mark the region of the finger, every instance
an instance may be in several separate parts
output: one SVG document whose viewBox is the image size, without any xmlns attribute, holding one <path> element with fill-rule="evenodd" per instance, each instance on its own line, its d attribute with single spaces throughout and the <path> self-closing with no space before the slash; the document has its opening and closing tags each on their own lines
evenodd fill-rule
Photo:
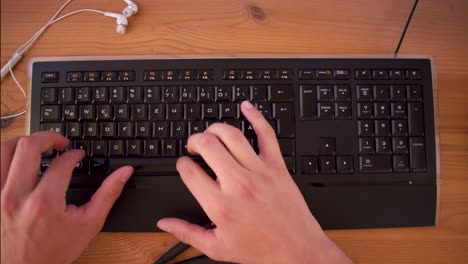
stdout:
<svg viewBox="0 0 468 264">
<path fill-rule="evenodd" d="M 3 190 L 4 185 L 6 181 L 11 162 L 15 151 L 16 145 L 19 139 L 19 137 L 15 137 L 17 138 L 9 139 L 11 140 L 1 142 L 1 153 L 0 157 L 1 161 L 1 189 Z"/>
<path fill-rule="evenodd" d="M 157 221 L 157 227 L 164 231 L 172 234 L 179 240 L 196 248 L 208 256 L 212 256 L 215 250 L 216 240 L 217 240 L 213 229 L 206 229 L 203 227 L 193 224 L 181 219 L 173 218 L 165 218 Z"/>
<path fill-rule="evenodd" d="M 134 169 L 130 166 L 125 166 L 115 171 L 104 180 L 100 187 L 92 197 L 90 201 L 81 208 L 85 211 L 85 215 L 93 220 L 91 221 L 99 221 L 103 223 L 116 200 L 118 199 L 125 185 L 125 184 L 133 173 Z"/>
<path fill-rule="evenodd" d="M 271 126 L 260 112 L 248 101 L 244 101 L 241 105 L 242 112 L 247 119 L 252 125 L 257 136 L 258 143 L 259 149 L 259 154 L 260 158 L 268 162 L 276 163 L 280 162 L 284 163 L 275 133 Z"/>
<path fill-rule="evenodd" d="M 60 150 L 65 148 L 69 142 L 66 138 L 55 132 L 48 131 L 44 132 L 40 132 L 26 137 L 22 137 L 18 140 L 8 175 L 8 180 L 5 185 L 5 191 L 11 191 L 19 195 L 24 195 L 31 192 L 37 184 L 38 180 L 38 171 L 40 164 L 42 153 L 52 148 Z"/>
<path fill-rule="evenodd" d="M 218 201 L 220 193 L 219 190 L 219 185 L 196 163 L 191 159 L 187 157 L 182 157 L 177 160 L 176 168 L 180 175 L 182 180 L 192 194 L 205 211 L 208 213 L 211 211 L 210 205 L 214 201 Z"/>
<path fill-rule="evenodd" d="M 228 179 L 232 177 L 240 172 L 245 170 L 233 157 L 215 135 L 208 133 L 199 133 L 191 136 L 188 140 L 188 150 L 193 153 L 197 153 L 201 155 L 205 161 L 209 166 L 216 174 L 221 182 Z"/>
<path fill-rule="evenodd" d="M 215 135 L 221 141 L 232 155 L 240 164 L 248 169 L 256 168 L 260 161 L 257 155 L 241 131 L 232 126 L 226 124 L 220 123 L 215 123 L 208 128 L 205 132 Z"/>
<path fill-rule="evenodd" d="M 53 200 L 63 203 L 64 195 L 70 183 L 71 177 L 77 163 L 84 158 L 85 154 L 84 150 L 78 150 L 74 149 L 66 152 L 53 160 L 48 168 L 42 177 L 35 191 L 39 192 L 43 192 L 48 194 L 52 196 Z"/>
</svg>

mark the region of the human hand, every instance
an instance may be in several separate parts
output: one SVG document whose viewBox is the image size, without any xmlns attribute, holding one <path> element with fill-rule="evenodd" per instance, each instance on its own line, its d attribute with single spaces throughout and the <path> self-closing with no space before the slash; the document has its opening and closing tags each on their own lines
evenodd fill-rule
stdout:
<svg viewBox="0 0 468 264">
<path fill-rule="evenodd" d="M 188 151 L 200 154 L 217 175 L 217 181 L 212 180 L 194 161 L 187 157 L 180 158 L 176 164 L 182 179 L 217 228 L 207 229 L 176 218 L 161 219 L 157 224 L 159 228 L 173 234 L 178 239 L 197 248 L 211 258 L 222 261 L 246 263 L 351 263 L 350 259 L 327 237 L 309 210 L 297 186 L 292 179 L 284 163 L 273 129 L 258 111 L 248 102 L 243 102 L 241 108 L 244 115 L 252 125 L 257 135 L 260 153 L 257 155 L 241 132 L 233 127 L 219 123 L 211 126 L 204 133 L 191 136 L 188 141 Z"/>
<path fill-rule="evenodd" d="M 89 202 L 81 207 L 66 205 L 65 194 L 70 181 L 72 172 L 76 165 L 84 156 L 84 152 L 80 150 L 70 150 L 54 159 L 42 177 L 37 176 L 42 153 L 52 148 L 62 150 L 70 143 L 67 139 L 57 133 L 48 131 L 36 133 L 30 136 L 13 139 L 2 143 L 1 150 L 1 262 L 6 264 L 13 263 L 70 263 L 78 257 L 88 244 L 100 230 L 114 202 L 118 198 L 125 183 L 134 171 L 132 167 L 123 167 L 113 173 L 105 180 Z"/>
</svg>

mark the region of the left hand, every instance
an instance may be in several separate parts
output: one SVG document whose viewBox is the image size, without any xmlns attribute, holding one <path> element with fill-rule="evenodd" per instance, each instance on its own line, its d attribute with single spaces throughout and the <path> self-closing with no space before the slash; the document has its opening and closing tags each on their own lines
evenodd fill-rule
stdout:
<svg viewBox="0 0 468 264">
<path fill-rule="evenodd" d="M 133 172 L 133 167 L 124 167 L 114 172 L 105 180 L 89 202 L 83 206 L 66 205 L 65 196 L 75 165 L 84 157 L 84 152 L 80 150 L 70 150 L 54 159 L 49 167 L 42 177 L 37 176 L 41 158 L 41 154 L 51 148 L 62 150 L 68 145 L 69 141 L 58 133 L 48 131 L 10 140 L 2 143 L 1 150 L 1 263 L 37 263 L 41 264 L 62 263 L 70 263 L 77 258 L 102 227 L 109 211 L 121 192 L 126 182 Z"/>
</svg>

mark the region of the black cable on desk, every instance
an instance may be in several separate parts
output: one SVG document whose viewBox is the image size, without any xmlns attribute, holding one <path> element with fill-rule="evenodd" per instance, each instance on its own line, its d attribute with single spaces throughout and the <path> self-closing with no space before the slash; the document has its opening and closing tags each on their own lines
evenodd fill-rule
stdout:
<svg viewBox="0 0 468 264">
<path fill-rule="evenodd" d="M 416 9 L 417 5 L 419 1 L 420 0 L 415 0 L 414 4 L 407 21 L 402 34 L 399 41 L 398 45 L 394 53 L 394 58 L 396 58 L 398 54 L 400 48 L 405 36 L 410 23 L 412 19 L 414 13 Z"/>
</svg>

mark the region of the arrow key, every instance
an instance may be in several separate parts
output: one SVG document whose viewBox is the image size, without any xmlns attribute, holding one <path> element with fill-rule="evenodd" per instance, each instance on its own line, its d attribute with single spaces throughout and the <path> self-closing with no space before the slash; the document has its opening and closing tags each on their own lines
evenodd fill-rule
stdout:
<svg viewBox="0 0 468 264">
<path fill-rule="evenodd" d="M 329 174 L 336 173 L 335 158 L 334 156 L 319 156 L 319 172 L 322 173 Z"/>
<path fill-rule="evenodd" d="M 317 156 L 303 156 L 302 159 L 302 173 L 305 174 L 316 174 L 318 173 L 317 160 Z"/>
<path fill-rule="evenodd" d="M 353 156 L 337 156 L 337 172 L 340 173 L 352 173 L 354 172 L 353 163 Z"/>
</svg>

